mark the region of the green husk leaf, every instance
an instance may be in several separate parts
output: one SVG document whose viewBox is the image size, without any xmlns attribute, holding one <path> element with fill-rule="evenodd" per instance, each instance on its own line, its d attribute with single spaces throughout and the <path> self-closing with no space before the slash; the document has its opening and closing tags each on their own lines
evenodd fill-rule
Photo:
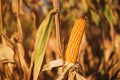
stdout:
<svg viewBox="0 0 120 80">
<path fill-rule="evenodd" d="M 35 46 L 35 48 L 32 59 L 33 59 L 34 68 L 33 69 L 33 76 L 34 76 L 33 80 L 37 80 L 39 73 L 39 72 L 41 69 L 42 64 L 44 57 L 45 49 L 50 35 L 51 29 L 54 23 L 54 15 L 52 15 L 58 11 L 55 9 L 51 10 L 50 12 L 43 21 L 39 27 L 38 31 L 37 32 Z"/>
</svg>

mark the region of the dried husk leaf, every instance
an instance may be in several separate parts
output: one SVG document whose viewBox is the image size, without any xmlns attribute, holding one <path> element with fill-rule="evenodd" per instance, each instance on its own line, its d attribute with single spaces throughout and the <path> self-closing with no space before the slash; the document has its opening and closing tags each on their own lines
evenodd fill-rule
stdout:
<svg viewBox="0 0 120 80">
<path fill-rule="evenodd" d="M 45 65 L 43 67 L 42 71 L 50 70 L 55 67 L 58 67 L 63 65 L 63 60 L 61 59 L 57 59 L 59 60 L 55 60 L 51 61 Z"/>
<path fill-rule="evenodd" d="M 20 61 L 21 67 L 24 73 L 23 79 L 24 79 L 28 80 L 29 76 L 28 75 L 28 68 L 25 58 L 25 53 L 23 45 L 20 43 L 17 44 L 17 45 L 19 57 Z"/>
<path fill-rule="evenodd" d="M 80 74 L 76 72 L 76 80 L 87 80 L 87 79 L 80 75 Z"/>
<path fill-rule="evenodd" d="M 62 74 L 60 74 L 58 78 L 55 80 L 63 80 L 65 76 L 66 76 L 70 69 L 74 64 L 73 63 L 70 63 L 66 64 L 66 65 Z"/>
<path fill-rule="evenodd" d="M 10 47 L 0 44 L 0 76 L 1 80 L 6 79 L 12 79 L 12 75 L 14 64 L 14 52 Z M 2 78 L 1 79 L 1 77 L 2 77 Z"/>
<path fill-rule="evenodd" d="M 10 47 L 0 44 L 0 60 L 14 60 L 13 55 L 14 57 L 14 52 Z"/>
</svg>

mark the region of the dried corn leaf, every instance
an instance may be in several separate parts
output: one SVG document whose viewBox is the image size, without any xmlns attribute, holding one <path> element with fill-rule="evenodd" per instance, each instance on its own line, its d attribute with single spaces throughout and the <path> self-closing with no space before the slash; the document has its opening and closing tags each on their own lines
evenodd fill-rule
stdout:
<svg viewBox="0 0 120 80">
<path fill-rule="evenodd" d="M 75 78 L 76 72 L 74 71 L 72 72 L 70 72 L 68 76 L 68 80 L 75 80 Z"/>
<path fill-rule="evenodd" d="M 76 72 L 76 80 L 87 80 L 87 79 L 80 75 L 80 74 Z"/>
<path fill-rule="evenodd" d="M 35 44 L 35 48 L 32 59 L 34 60 L 32 60 L 34 64 L 34 70 L 33 74 L 34 78 L 33 80 L 37 80 L 39 74 L 39 70 L 40 71 L 44 56 L 46 46 L 48 41 L 52 26 L 53 26 L 54 15 L 52 15 L 58 11 L 56 9 L 52 9 L 54 10 L 51 10 L 49 14 L 47 16 L 43 21 L 39 27 L 38 31 L 37 32 L 36 40 Z"/>
<path fill-rule="evenodd" d="M 62 59 L 58 59 L 58 60 L 51 61 L 45 65 L 43 67 L 42 71 L 50 70 L 55 67 L 58 67 L 63 65 L 63 60 Z"/>
<path fill-rule="evenodd" d="M 12 80 L 12 71 L 11 73 L 10 69 L 12 67 L 8 66 L 7 62 L 6 64 L 1 61 L 0 62 L 0 80 Z"/>
<path fill-rule="evenodd" d="M 118 64 L 113 65 L 109 72 L 109 79 L 112 80 L 119 80 L 120 78 L 120 62 L 116 63 Z"/>
<path fill-rule="evenodd" d="M 25 80 L 29 80 L 26 78 L 30 78 L 26 75 L 28 75 L 28 67 L 26 61 L 24 57 L 25 57 L 25 53 L 23 45 L 20 43 L 18 43 L 17 46 L 18 53 L 21 66 L 21 67 L 23 71 L 24 72 L 23 77 Z"/>
<path fill-rule="evenodd" d="M 120 35 L 116 35 L 115 38 L 115 52 L 117 53 L 119 61 L 120 61 Z"/>
<path fill-rule="evenodd" d="M 3 71 L 3 73 L 5 73 L 6 76 L 7 76 L 7 79 L 10 79 L 12 71 L 13 72 L 13 67 L 14 67 L 14 64 L 13 63 L 14 63 L 14 58 L 13 57 L 14 56 L 14 51 L 10 47 L 0 44 L 0 68 L 2 68 L 3 67 L 3 69 L 0 69 L 0 72 Z M 7 66 L 5 67 L 5 66 Z M 7 68 L 6 67 L 7 67 Z M 7 69 L 7 70 L 6 70 Z M 1 75 L 1 74 L 0 74 Z M 0 77 L 1 77 L 1 76 Z M 4 77 L 5 77 L 5 76 Z"/>
<path fill-rule="evenodd" d="M 12 0 L 12 9 L 13 13 L 18 14 L 19 12 L 18 13 L 19 7 L 19 3 L 18 5 L 19 0 Z"/>
<path fill-rule="evenodd" d="M 108 39 L 105 39 L 104 42 L 104 48 L 105 48 L 104 52 L 104 56 L 105 62 L 108 62 L 110 58 L 110 56 L 112 53 L 114 49 L 114 48 L 111 43 Z"/>
<path fill-rule="evenodd" d="M 23 14 L 22 7 L 22 0 L 12 0 L 12 9 L 13 13 L 19 15 L 19 14 Z"/>
<path fill-rule="evenodd" d="M 65 76 L 66 76 L 70 69 L 74 64 L 72 63 L 68 63 L 70 64 L 67 64 L 62 74 L 60 74 L 60 76 L 56 79 L 59 80 L 63 80 Z"/>
<path fill-rule="evenodd" d="M 8 46 L 13 49 L 14 48 L 14 44 L 5 34 L 1 33 L 1 35 L 4 39 L 5 45 Z"/>
<path fill-rule="evenodd" d="M 14 69 L 14 75 L 15 73 L 14 78 L 18 80 L 19 79 L 27 80 L 28 76 L 27 77 L 28 73 L 28 69 L 24 56 L 24 49 L 21 43 L 17 43 L 15 46 L 14 51 L 15 49 L 14 61 L 15 59 L 16 65 Z"/>
<path fill-rule="evenodd" d="M 13 61 L 14 60 L 13 55 L 14 57 L 14 52 L 10 47 L 0 44 L 0 60 L 8 60 L 9 62 L 9 59 L 11 63 L 11 59 Z"/>
</svg>

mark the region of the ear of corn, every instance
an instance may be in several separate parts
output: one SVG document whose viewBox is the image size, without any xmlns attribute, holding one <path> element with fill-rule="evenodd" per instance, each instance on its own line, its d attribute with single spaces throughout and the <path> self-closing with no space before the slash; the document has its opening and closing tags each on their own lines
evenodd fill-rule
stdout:
<svg viewBox="0 0 120 80">
<path fill-rule="evenodd" d="M 69 40 L 66 51 L 65 56 L 67 62 L 71 63 L 75 63 L 76 62 L 79 51 L 79 49 L 82 38 L 85 28 L 86 23 L 86 19 L 82 17 L 78 18 L 80 19 L 77 19 L 71 32 Z"/>
</svg>

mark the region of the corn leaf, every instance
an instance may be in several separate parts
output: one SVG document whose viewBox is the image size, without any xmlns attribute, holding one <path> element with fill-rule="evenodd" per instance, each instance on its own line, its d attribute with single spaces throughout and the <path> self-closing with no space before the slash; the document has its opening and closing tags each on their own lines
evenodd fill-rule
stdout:
<svg viewBox="0 0 120 80">
<path fill-rule="evenodd" d="M 99 25 L 99 23 L 100 19 L 98 14 L 92 10 L 90 10 L 90 11 L 92 18 L 93 22 L 94 21 L 97 26 Z"/>
<path fill-rule="evenodd" d="M 110 24 L 113 23 L 114 23 L 114 19 L 112 13 L 112 11 L 108 5 L 105 6 L 104 14 L 107 20 Z"/>
<path fill-rule="evenodd" d="M 76 80 L 87 80 L 87 79 L 78 73 L 76 71 Z"/>
<path fill-rule="evenodd" d="M 18 13 L 19 9 L 19 0 L 12 0 L 12 9 L 13 13 L 18 14 L 19 12 Z"/>
<path fill-rule="evenodd" d="M 37 80 L 39 73 L 40 69 L 41 71 L 41 66 L 43 61 L 45 49 L 48 41 L 51 30 L 52 27 L 54 22 L 52 21 L 54 21 L 54 17 L 53 13 L 56 13 L 58 11 L 55 9 L 51 10 L 50 12 L 43 21 L 39 27 L 38 31 L 37 32 L 35 46 L 35 50 L 33 54 L 33 59 L 32 57 L 34 66 L 33 71 L 34 69 L 33 73 L 33 77 L 34 76 L 33 80 Z"/>
<path fill-rule="evenodd" d="M 55 80 L 63 80 L 66 75 L 69 71 L 72 66 L 75 64 L 71 63 L 69 64 L 67 64 L 65 69 L 64 69 L 63 73 L 59 75 L 59 77 Z"/>
<path fill-rule="evenodd" d="M 45 65 L 43 66 L 42 71 L 50 70 L 55 67 L 58 67 L 63 65 L 63 60 L 61 59 L 56 59 L 58 60 L 51 61 Z"/>
<path fill-rule="evenodd" d="M 3 60 L 9 60 L 14 62 L 14 57 L 13 59 L 14 53 L 14 52 L 10 47 L 0 44 L 0 61 Z"/>
<path fill-rule="evenodd" d="M 86 13 L 88 11 L 88 7 L 87 2 L 86 0 L 81 0 L 83 8 L 85 11 Z"/>
</svg>

